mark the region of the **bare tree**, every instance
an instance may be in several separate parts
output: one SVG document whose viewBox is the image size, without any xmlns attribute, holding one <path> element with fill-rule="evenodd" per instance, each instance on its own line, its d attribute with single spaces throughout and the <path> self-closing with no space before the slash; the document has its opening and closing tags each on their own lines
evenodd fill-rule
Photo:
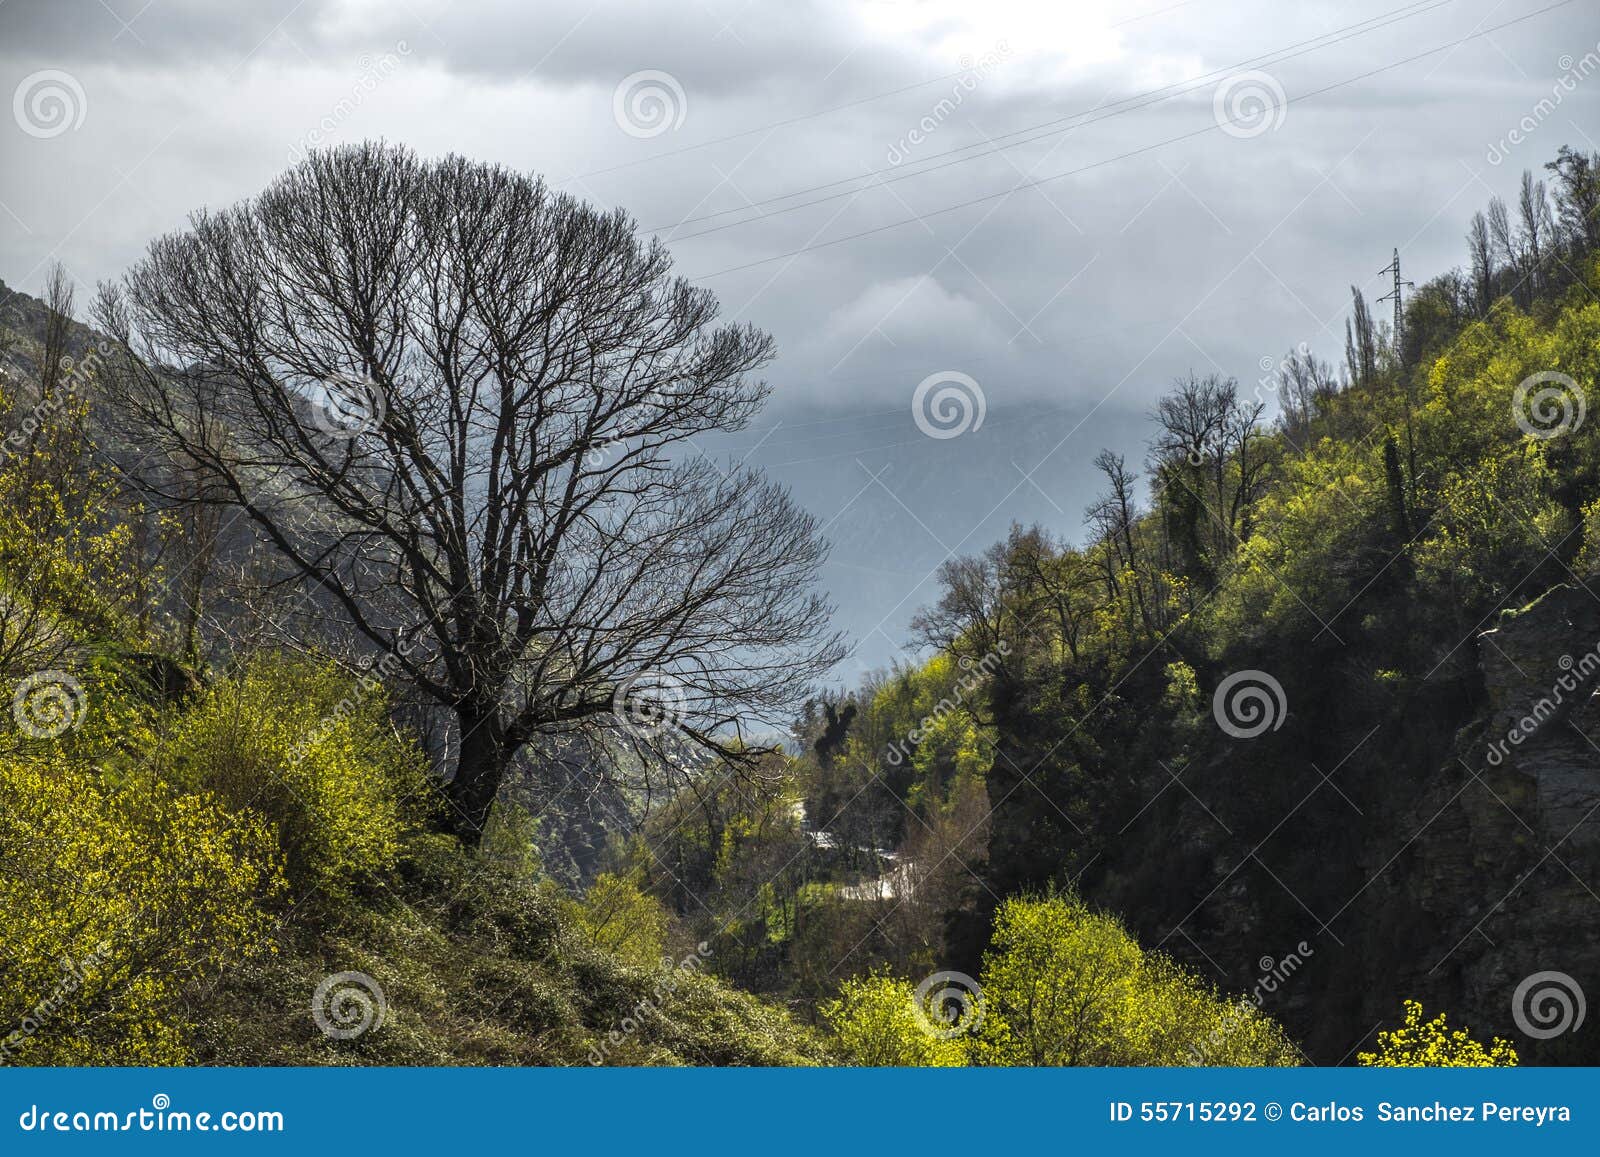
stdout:
<svg viewBox="0 0 1600 1157">
<path fill-rule="evenodd" d="M 772 357 L 771 338 L 750 326 L 718 325 L 715 296 L 675 276 L 664 247 L 640 239 L 625 212 L 603 213 L 522 174 L 456 157 L 424 162 L 405 149 L 367 143 L 314 154 L 244 205 L 193 215 L 188 230 L 158 239 L 120 285 L 102 291 L 98 319 L 120 344 L 120 407 L 149 451 L 185 464 L 183 487 L 169 488 L 170 471 L 142 479 L 156 497 L 174 502 L 223 501 L 241 512 L 287 564 L 287 573 L 430 700 L 453 713 L 459 736 L 453 777 L 446 786 L 455 831 L 476 842 L 513 756 L 539 736 L 586 734 L 657 745 L 689 743 L 727 758 L 754 758 L 739 742 L 745 720 L 776 721 L 840 655 L 827 604 L 809 590 L 826 551 L 813 520 L 755 470 L 720 467 L 696 451 L 697 436 L 744 427 L 769 393 L 752 375 Z"/>
<path fill-rule="evenodd" d="M 1347 375 L 1352 384 L 1359 385 L 1372 379 L 1377 372 L 1379 348 L 1379 340 L 1375 323 L 1363 294 L 1358 287 L 1352 285 L 1352 316 L 1346 322 L 1345 346 Z"/>
<path fill-rule="evenodd" d="M 1479 316 L 1486 315 L 1494 299 L 1495 266 L 1494 249 L 1490 238 L 1489 225 L 1482 211 L 1474 214 L 1470 224 L 1468 239 L 1474 303 Z"/>
<path fill-rule="evenodd" d="M 46 317 L 42 356 L 39 371 L 41 395 L 48 399 L 58 391 L 62 379 L 68 368 L 69 345 L 74 310 L 75 290 L 70 278 L 60 264 L 54 264 L 48 272 L 44 289 L 44 303 L 46 307 Z"/>
<path fill-rule="evenodd" d="M 1078 659 L 1080 643 L 1099 604 L 1094 595 L 1098 585 L 1092 563 L 1083 554 L 1062 543 L 1057 547 L 1041 527 L 1035 526 L 1025 531 L 1014 525 L 1009 544 L 1010 565 L 1021 577 L 1019 587 L 1028 594 L 1023 606 L 1029 623 L 1041 618 L 1054 628 L 1054 635 L 1074 662 Z"/>
<path fill-rule="evenodd" d="M 42 481 L 36 474 L 46 462 L 55 462 L 59 466 L 69 462 L 72 456 L 53 455 L 40 444 L 43 439 L 76 440 L 82 436 L 81 415 L 72 398 L 65 396 L 74 366 L 70 355 L 75 303 L 75 287 L 63 267 L 58 263 L 51 266 L 46 276 L 43 299 L 45 318 L 38 372 L 39 411 L 58 413 L 61 420 L 49 423 L 39 422 L 27 427 L 24 442 L 30 482 Z"/>
<path fill-rule="evenodd" d="M 1110 488 L 1085 510 L 1085 516 L 1104 552 L 1105 579 L 1108 599 L 1115 600 L 1120 592 L 1125 596 L 1131 626 L 1137 611 L 1137 621 L 1149 630 L 1152 626 L 1141 559 L 1135 537 L 1138 515 L 1135 491 L 1138 475 L 1127 468 L 1124 455 L 1104 448 L 1093 460 L 1093 465 L 1105 475 Z M 1127 577 L 1125 585 L 1118 579 L 1121 574 Z"/>
<path fill-rule="evenodd" d="M 1005 540 L 994 544 L 980 555 L 948 560 L 939 570 L 941 593 L 937 604 L 920 610 L 911 621 L 914 642 L 954 654 L 965 664 L 1013 672 L 1031 650 L 1057 641 L 1075 661 L 1090 619 L 1099 606 L 1093 595 L 1100 583 L 1093 563 L 1083 554 L 1052 542 L 1044 528 L 1013 523 Z"/>
<path fill-rule="evenodd" d="M 1254 450 L 1264 436 L 1259 424 L 1266 403 L 1240 399 L 1236 380 L 1213 374 L 1201 378 L 1192 373 L 1176 381 L 1172 390 L 1159 400 L 1154 415 L 1161 429 L 1152 445 L 1152 466 L 1173 509 L 1181 511 L 1185 525 L 1178 528 L 1179 547 L 1189 551 L 1204 536 L 1214 563 L 1232 555 L 1236 543 L 1250 536 L 1249 513 L 1270 462 Z M 1095 463 L 1112 478 L 1114 494 L 1117 479 L 1099 458 Z M 1300 369 L 1315 379 L 1315 364 Z"/>
<path fill-rule="evenodd" d="M 1527 261 L 1520 237 L 1513 231 L 1506 203 L 1497 196 L 1491 198 L 1488 207 L 1487 219 L 1490 236 L 1502 265 L 1507 267 L 1512 278 L 1511 295 L 1518 304 L 1527 305 Z"/>
<path fill-rule="evenodd" d="M 1543 267 L 1555 230 L 1544 182 L 1533 178 L 1531 171 L 1524 170 L 1520 187 L 1519 206 L 1521 248 L 1526 255 L 1527 265 L 1525 276 L 1528 281 L 1528 292 L 1530 296 L 1537 293 L 1543 281 Z"/>
<path fill-rule="evenodd" d="M 998 542 L 979 555 L 948 559 L 937 571 L 942 593 L 934 605 L 917 611 L 910 626 L 915 643 L 948 652 L 966 660 L 981 662 L 988 655 L 1003 673 L 1014 655 L 1020 658 L 1020 650 L 1015 645 L 1028 625 L 1018 597 L 1018 577 L 1011 568 L 1009 542 Z M 1013 526 L 1011 542 L 1022 532 L 1020 527 Z"/>
<path fill-rule="evenodd" d="M 1198 469 L 1221 454 L 1222 433 L 1237 391 L 1215 374 L 1201 379 L 1191 372 L 1187 377 L 1177 379 L 1172 389 L 1158 401 L 1154 416 L 1161 429 L 1152 447 L 1158 461 L 1186 461 Z"/>
<path fill-rule="evenodd" d="M 1277 387 L 1281 409 L 1280 421 L 1286 436 L 1297 447 L 1303 447 L 1309 438 L 1314 421 L 1327 414 L 1337 393 L 1332 367 L 1318 360 L 1308 347 L 1302 345 L 1288 353 L 1278 366 Z"/>
</svg>

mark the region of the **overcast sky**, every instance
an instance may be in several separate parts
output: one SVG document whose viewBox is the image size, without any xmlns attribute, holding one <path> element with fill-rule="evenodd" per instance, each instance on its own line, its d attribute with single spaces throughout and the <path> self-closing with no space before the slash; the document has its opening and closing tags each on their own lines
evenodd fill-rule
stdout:
<svg viewBox="0 0 1600 1157">
<path fill-rule="evenodd" d="M 898 655 L 912 611 L 936 595 L 932 572 L 947 555 L 981 550 L 1019 519 L 1077 538 L 1093 485 L 1088 461 L 1107 444 L 1141 461 L 1152 400 L 1177 373 L 1218 371 L 1254 387 L 1264 368 L 1300 341 L 1337 361 L 1351 282 L 1377 295 L 1393 247 L 1418 283 L 1460 262 L 1469 215 L 1567 144 L 1600 149 L 1600 3 L 1580 0 L 1441 0 L 1044 2 L 685 0 L 679 4 L 394 0 L 0 0 L 0 95 L 11 95 L 11 118 L 0 119 L 0 280 L 34 293 L 55 259 L 86 287 L 122 271 L 153 236 L 181 226 L 187 212 L 252 195 L 309 146 L 375 137 L 530 169 L 597 203 L 623 206 L 669 241 L 683 273 L 717 290 L 729 316 L 761 325 L 778 338 L 772 407 L 750 430 L 707 449 L 762 464 L 825 522 L 835 546 L 826 581 L 858 646 L 840 680 Z"/>
</svg>

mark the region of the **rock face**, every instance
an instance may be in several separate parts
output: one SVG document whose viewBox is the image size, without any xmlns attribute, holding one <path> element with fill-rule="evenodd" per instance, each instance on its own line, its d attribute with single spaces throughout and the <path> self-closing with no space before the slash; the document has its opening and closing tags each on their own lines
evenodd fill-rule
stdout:
<svg viewBox="0 0 1600 1157">
<path fill-rule="evenodd" d="M 1491 709 L 1483 760 L 1489 768 L 1505 767 L 1526 777 L 1535 787 L 1539 834 L 1556 844 L 1591 847 L 1600 837 L 1600 700 L 1600 599 L 1578 584 L 1558 587 L 1532 606 L 1480 637 L 1480 661 Z"/>
<path fill-rule="evenodd" d="M 1600 1023 L 1578 1023 L 1589 996 L 1600 997 L 1600 695 L 1600 596 L 1578 583 L 1561 586 L 1478 637 L 1486 711 L 1457 737 L 1454 765 L 1442 770 L 1407 817 L 1418 826 L 1437 816 L 1416 841 L 1417 856 L 1389 885 L 1390 900 L 1401 908 L 1414 901 L 1434 935 L 1421 958 L 1402 964 L 1402 978 L 1482 1034 L 1496 1032 L 1514 1041 L 1526 1062 L 1595 1063 L 1600 1057 Z"/>
<path fill-rule="evenodd" d="M 1134 811 L 1087 821 L 1080 888 L 1089 900 L 1125 916 L 1146 946 L 1166 952 L 1233 993 L 1263 992 L 1264 1009 L 1282 1021 L 1316 1064 L 1351 1063 L 1379 1027 L 1398 1023 L 1407 997 L 1483 1039 L 1498 1035 L 1512 1041 L 1526 1063 L 1600 1063 L 1600 1009 L 1588 1018 L 1588 999 L 1600 1000 L 1600 606 L 1600 589 L 1563 585 L 1445 655 L 1430 655 L 1415 665 L 1431 677 L 1387 682 L 1373 678 L 1384 659 L 1353 647 L 1303 654 L 1298 667 L 1278 666 L 1290 709 L 1282 727 L 1248 740 L 1219 739 L 1204 719 L 1188 736 L 1143 722 L 1117 745 L 1103 741 L 1106 765 L 1153 768 L 1136 785 Z"/>
</svg>

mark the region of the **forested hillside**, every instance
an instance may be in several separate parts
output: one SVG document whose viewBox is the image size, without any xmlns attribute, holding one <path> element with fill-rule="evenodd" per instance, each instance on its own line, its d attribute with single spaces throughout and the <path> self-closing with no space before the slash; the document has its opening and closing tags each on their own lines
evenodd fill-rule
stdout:
<svg viewBox="0 0 1600 1157">
<path fill-rule="evenodd" d="M 1339 371 L 1302 345 L 1246 376 L 1188 375 L 1160 397 L 1143 461 L 1103 452 L 1104 492 L 1076 526 L 1030 527 L 941 571 L 941 596 L 916 618 L 917 660 L 844 693 L 816 691 L 843 650 L 814 587 L 822 528 L 758 473 L 690 453 L 701 433 L 742 429 L 765 400 L 766 335 L 730 324 L 631 223 L 495 167 L 368 145 L 313 154 L 251 204 L 197 218 L 89 304 L 55 276 L 39 300 L 0 285 L 0 668 L 15 697 L 0 726 L 0 1039 L 6 1062 L 37 1064 L 1130 1064 L 1597 1063 L 1593 1034 L 1529 1037 L 1515 1006 L 1538 973 L 1600 982 L 1600 441 L 1586 401 L 1600 375 L 1600 158 L 1568 150 L 1468 223 L 1469 263 L 1407 293 L 1398 334 L 1356 290 Z M 788 745 L 764 744 L 760 724 L 797 710 Z M 1490 1044 L 1449 1037 L 1440 1010 Z"/>
<path fill-rule="evenodd" d="M 1318 1063 L 1349 1061 L 1410 997 L 1517 1040 L 1525 1061 L 1595 1061 L 1582 1034 L 1517 1035 L 1542 998 L 1535 1026 L 1573 1025 L 1583 999 L 1569 987 L 1599 967 L 1600 716 L 1592 682 L 1600 666 L 1600 441 L 1584 410 L 1600 364 L 1600 193 L 1595 158 L 1563 149 L 1543 179 L 1525 175 L 1518 208 L 1496 201 L 1469 222 L 1470 262 L 1407 293 L 1400 341 L 1356 291 L 1339 371 L 1298 346 L 1251 381 L 1192 376 L 1176 382 L 1154 410 L 1146 459 L 1103 453 L 1104 495 L 1084 513 L 1093 533 L 1076 546 L 1058 529 L 1016 527 L 1007 541 L 944 568 L 942 597 L 917 620 L 932 659 L 872 681 L 801 729 L 817 746 L 806 773 L 808 814 L 842 846 L 896 847 L 919 881 L 883 906 L 883 921 L 817 904 L 796 941 L 804 985 L 841 951 L 913 974 L 933 961 L 975 968 L 999 899 L 1054 882 L 1122 915 L 1138 938 L 1228 989 L 1255 993 Z M 1566 976 L 1543 997 L 1521 981 L 1550 971 Z"/>
</svg>

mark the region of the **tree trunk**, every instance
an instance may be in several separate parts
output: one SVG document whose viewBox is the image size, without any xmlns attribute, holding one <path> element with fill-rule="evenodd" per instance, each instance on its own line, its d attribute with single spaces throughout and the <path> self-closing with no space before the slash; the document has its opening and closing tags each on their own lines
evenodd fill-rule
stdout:
<svg viewBox="0 0 1600 1157">
<path fill-rule="evenodd" d="M 499 788 L 516 749 L 505 736 L 504 726 L 497 713 L 482 714 L 458 710 L 457 717 L 461 737 L 454 777 L 443 787 L 447 806 L 441 822 L 444 829 L 456 835 L 467 846 L 476 847 L 480 842 Z"/>
</svg>

